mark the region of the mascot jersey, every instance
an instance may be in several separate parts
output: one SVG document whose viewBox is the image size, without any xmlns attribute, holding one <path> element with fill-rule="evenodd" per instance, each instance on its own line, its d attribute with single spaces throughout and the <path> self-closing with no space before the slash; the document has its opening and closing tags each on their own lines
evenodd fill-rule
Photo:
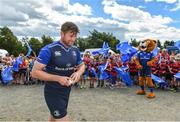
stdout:
<svg viewBox="0 0 180 122">
<path fill-rule="evenodd" d="M 140 69 L 139 76 L 151 76 L 151 66 L 150 68 L 147 64 L 148 61 L 152 60 L 153 56 L 154 55 L 150 52 L 147 52 L 141 51 L 137 53 L 137 57 L 140 62 L 140 63 L 142 66 L 143 67 L 141 71 Z"/>
</svg>

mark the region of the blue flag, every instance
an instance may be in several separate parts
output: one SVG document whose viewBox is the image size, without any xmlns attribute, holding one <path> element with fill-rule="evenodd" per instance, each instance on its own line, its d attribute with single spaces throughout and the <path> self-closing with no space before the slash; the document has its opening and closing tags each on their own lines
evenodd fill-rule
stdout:
<svg viewBox="0 0 180 122">
<path fill-rule="evenodd" d="M 119 50 L 120 48 L 121 43 L 119 42 L 116 46 L 116 50 Z"/>
<path fill-rule="evenodd" d="M 28 43 L 26 43 L 28 48 L 28 53 L 27 51 L 26 57 L 30 56 L 30 55 L 32 51 L 32 49 Z"/>
<path fill-rule="evenodd" d="M 9 82 L 13 80 L 12 72 L 12 68 L 10 67 L 5 67 L 7 68 L 3 69 L 1 73 L 2 79 L 3 84 L 8 84 Z"/>
<path fill-rule="evenodd" d="M 19 71 L 19 65 L 23 63 L 22 57 L 21 56 L 17 57 L 17 58 L 13 63 L 13 71 Z"/>
<path fill-rule="evenodd" d="M 153 57 L 157 56 L 159 51 L 157 46 L 156 48 L 154 48 L 153 52 L 152 50 Z"/>
<path fill-rule="evenodd" d="M 177 73 L 173 76 L 177 78 L 180 79 L 180 72 Z"/>
<path fill-rule="evenodd" d="M 102 80 L 107 79 L 109 76 L 105 70 L 108 64 L 108 62 L 105 63 L 107 64 L 103 64 L 99 66 L 100 75 L 99 79 Z"/>
<path fill-rule="evenodd" d="M 129 47 L 128 42 L 123 42 L 116 45 L 116 50 L 119 50 L 122 54 L 126 54 L 129 53 L 128 50 Z"/>
<path fill-rule="evenodd" d="M 102 49 L 105 50 L 109 50 L 109 47 L 108 43 L 104 42 L 103 43 Z"/>
<path fill-rule="evenodd" d="M 160 55 L 158 63 L 159 65 L 162 61 L 162 55 Z"/>
<path fill-rule="evenodd" d="M 110 48 L 108 44 L 109 43 L 103 42 L 103 45 L 101 49 L 96 51 L 93 51 L 92 54 L 94 55 L 101 54 L 105 56 L 105 58 L 108 54 L 108 52 Z"/>
<path fill-rule="evenodd" d="M 116 49 L 119 50 L 122 55 L 121 58 L 122 62 L 125 63 L 125 62 L 130 60 L 133 55 L 137 52 L 137 49 L 134 47 L 130 45 L 129 44 L 127 41 L 125 42 L 123 42 L 116 45 Z"/>
<path fill-rule="evenodd" d="M 137 51 L 138 50 L 134 47 L 130 45 L 129 44 L 126 40 L 125 42 L 120 43 L 116 45 L 116 50 L 118 50 L 123 54 L 133 54 L 134 52 L 134 55 Z"/>
<path fill-rule="evenodd" d="M 179 50 L 180 48 L 180 40 L 179 40 L 175 42 L 174 46 L 176 46 Z"/>
<path fill-rule="evenodd" d="M 100 54 L 101 50 L 96 50 L 98 51 L 94 51 L 93 50 L 92 55 L 95 55 Z"/>
<path fill-rule="evenodd" d="M 129 68 L 125 67 L 120 67 L 122 68 L 115 67 L 116 71 L 117 71 L 119 76 L 124 83 L 128 86 L 132 86 L 132 80 L 131 80 L 129 72 L 125 71 Z"/>
<path fill-rule="evenodd" d="M 121 57 L 121 61 L 124 63 L 130 60 L 131 56 L 130 58 L 129 54 L 122 54 Z"/>
<path fill-rule="evenodd" d="M 163 86 L 167 85 L 167 81 L 166 83 L 164 80 L 153 74 L 151 74 L 151 77 L 155 83 L 155 84 L 159 85 L 163 85 Z"/>
<path fill-rule="evenodd" d="M 102 51 L 104 56 L 107 57 L 108 56 L 108 52 L 110 48 L 108 44 L 109 43 L 104 42 L 103 44 Z"/>
<path fill-rule="evenodd" d="M 107 73 L 108 72 L 103 71 L 105 72 L 100 73 L 99 81 L 100 80 L 104 80 L 110 77 L 109 76 Z"/>
</svg>

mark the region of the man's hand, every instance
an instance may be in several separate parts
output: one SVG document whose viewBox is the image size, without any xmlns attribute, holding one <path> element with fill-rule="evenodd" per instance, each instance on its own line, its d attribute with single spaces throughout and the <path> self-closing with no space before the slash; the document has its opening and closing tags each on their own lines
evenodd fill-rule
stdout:
<svg viewBox="0 0 180 122">
<path fill-rule="evenodd" d="M 80 79 L 81 74 L 79 72 L 75 72 L 70 76 L 71 84 L 73 84 L 79 81 Z"/>
<path fill-rule="evenodd" d="M 69 87 L 71 85 L 70 81 L 70 77 L 63 76 L 59 76 L 57 80 L 59 84 L 60 83 L 62 86 L 66 86 Z"/>
</svg>

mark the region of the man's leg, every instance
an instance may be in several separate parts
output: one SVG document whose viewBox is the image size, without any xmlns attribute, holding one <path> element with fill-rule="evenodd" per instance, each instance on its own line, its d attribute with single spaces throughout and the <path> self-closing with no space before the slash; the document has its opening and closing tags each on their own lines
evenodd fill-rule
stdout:
<svg viewBox="0 0 180 122">
<path fill-rule="evenodd" d="M 50 122 L 64 122 L 62 121 L 66 122 L 64 121 L 68 122 L 69 120 L 69 119 L 68 115 L 64 116 L 63 118 L 57 119 L 53 118 L 52 114 L 51 116 L 50 114 L 49 121 Z"/>
<path fill-rule="evenodd" d="M 48 121 L 51 122 L 55 121 L 55 120 L 51 114 L 50 115 Z"/>
</svg>

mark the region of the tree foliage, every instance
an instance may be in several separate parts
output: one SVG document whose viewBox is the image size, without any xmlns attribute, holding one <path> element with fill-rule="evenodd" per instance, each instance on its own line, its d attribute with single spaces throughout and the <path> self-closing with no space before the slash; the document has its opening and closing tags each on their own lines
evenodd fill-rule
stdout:
<svg viewBox="0 0 180 122">
<path fill-rule="evenodd" d="M 89 31 L 89 35 L 85 38 L 81 38 L 79 37 L 75 43 L 75 45 L 79 47 L 80 51 L 84 51 L 85 49 L 92 48 L 101 48 L 103 44 L 103 42 L 108 42 L 109 45 L 112 50 L 116 51 L 116 44 L 118 44 L 120 40 L 116 39 L 116 38 L 112 33 L 100 32 L 94 29 L 95 30 Z M 11 54 L 15 55 L 15 56 L 19 55 L 19 53 L 23 52 L 24 54 L 27 53 L 28 49 L 24 43 L 22 38 L 22 40 L 18 40 L 18 39 L 9 28 L 5 26 L 5 27 L 0 28 L 0 49 L 5 49 Z M 31 39 L 25 38 L 25 39 L 29 44 L 37 56 L 41 48 L 48 44 L 53 42 L 53 40 L 50 36 L 44 35 L 42 35 L 40 39 L 32 37 Z M 162 48 L 166 48 L 168 46 L 172 46 L 174 45 L 174 41 L 172 40 L 166 40 L 164 44 L 162 44 L 160 40 L 157 40 L 157 46 L 162 49 Z M 135 39 L 131 39 L 130 42 L 131 45 L 135 47 L 136 47 L 139 45 L 139 41 L 138 41 Z"/>
</svg>

